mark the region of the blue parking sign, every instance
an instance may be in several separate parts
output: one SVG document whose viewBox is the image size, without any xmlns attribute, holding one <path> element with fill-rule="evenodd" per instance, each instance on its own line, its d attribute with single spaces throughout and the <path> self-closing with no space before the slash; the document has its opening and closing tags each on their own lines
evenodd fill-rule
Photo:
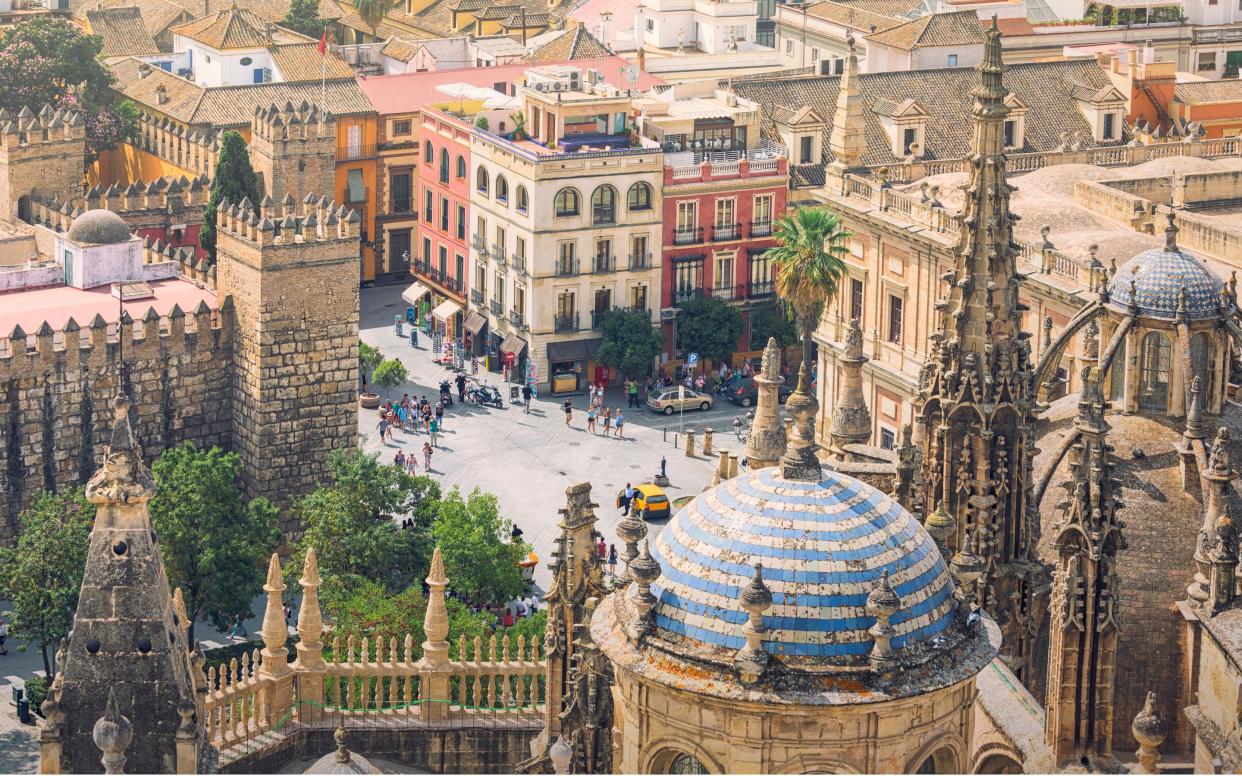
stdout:
<svg viewBox="0 0 1242 776">
<path fill-rule="evenodd" d="M 697 352 L 692 352 L 688 354 L 687 361 L 688 366 L 692 368 L 696 367 L 698 364 L 698 356 Z"/>
</svg>

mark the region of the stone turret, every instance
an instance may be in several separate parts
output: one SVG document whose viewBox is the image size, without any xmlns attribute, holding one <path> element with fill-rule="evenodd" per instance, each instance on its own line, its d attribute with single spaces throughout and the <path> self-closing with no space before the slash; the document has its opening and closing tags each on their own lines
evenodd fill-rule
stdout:
<svg viewBox="0 0 1242 776">
<path fill-rule="evenodd" d="M 863 353 L 862 331 L 857 320 L 851 320 L 846 336 L 844 353 L 839 360 L 843 390 L 833 407 L 829 432 L 830 452 L 837 457 L 845 457 L 843 447 L 848 444 L 865 444 L 871 439 L 872 419 L 863 394 L 861 369 L 869 360 Z"/>
<path fill-rule="evenodd" d="M 54 109 L 45 105 L 38 115 L 27 106 L 14 116 L 0 109 L 0 208 L 0 221 L 29 220 L 32 202 L 39 197 L 59 197 L 67 201 L 83 193 L 83 159 L 85 155 L 85 124 L 80 114 L 66 109 Z"/>
<path fill-rule="evenodd" d="M 336 121 L 330 113 L 321 112 L 317 106 L 310 105 L 304 100 L 299 107 L 288 102 L 282 107 L 273 104 L 266 108 L 257 108 L 251 124 L 250 150 L 252 165 L 261 178 L 265 195 L 278 202 L 288 194 L 310 191 L 333 191 L 335 170 Z"/>
<path fill-rule="evenodd" d="M 753 470 L 776 465 L 786 449 L 787 441 L 784 425 L 779 413 L 778 388 L 783 379 L 779 374 L 780 351 L 775 338 L 770 338 L 763 352 L 760 372 L 754 376 L 758 394 L 754 420 L 746 440 L 746 455 L 748 467 Z"/>
<path fill-rule="evenodd" d="M 178 757 L 178 730 L 183 724 L 181 710 L 194 708 L 196 691 L 183 622 L 175 607 L 147 507 L 155 489 L 130 424 L 130 403 L 122 394 L 116 398 L 112 435 L 100 469 L 86 486 L 86 496 L 97 508 L 73 630 L 62 664 L 64 668 L 48 692 L 59 718 L 60 756 L 55 770 L 68 773 L 98 772 L 101 759 L 92 734 L 114 692 L 114 710 L 128 718 L 136 734 L 128 746 L 121 746 L 130 773 L 177 773 L 179 760 L 191 762 L 201 771 L 211 758 L 202 720 L 191 720 L 191 736 L 181 736 L 190 756 Z M 53 763 L 43 762 L 40 769 L 49 773 Z"/>
</svg>

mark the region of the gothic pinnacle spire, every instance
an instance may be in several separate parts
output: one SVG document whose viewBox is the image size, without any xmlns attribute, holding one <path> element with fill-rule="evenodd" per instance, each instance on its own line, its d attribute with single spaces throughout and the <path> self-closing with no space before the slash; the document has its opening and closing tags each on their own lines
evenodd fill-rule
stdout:
<svg viewBox="0 0 1242 776">
<path fill-rule="evenodd" d="M 776 465 L 786 449 L 787 439 L 783 423 L 779 413 L 778 387 L 781 380 L 779 373 L 780 350 L 774 337 L 769 339 L 762 356 L 761 368 L 754 378 L 758 394 L 754 419 L 746 439 L 746 458 L 750 469 L 754 470 Z"/>
<path fill-rule="evenodd" d="M 1167 223 L 1165 230 L 1165 251 L 1171 253 L 1178 252 L 1177 236 L 1180 230 L 1176 223 L 1176 214 L 1174 210 L 1170 209 L 1166 215 Z"/>
<path fill-rule="evenodd" d="M 986 102 L 1000 102 L 1009 94 L 1003 85 L 1003 75 L 1007 69 L 1003 61 L 1001 38 L 997 17 L 993 13 L 991 26 L 986 30 L 986 38 L 982 60 L 977 68 L 981 74 L 981 83 L 971 95 Z"/>
</svg>

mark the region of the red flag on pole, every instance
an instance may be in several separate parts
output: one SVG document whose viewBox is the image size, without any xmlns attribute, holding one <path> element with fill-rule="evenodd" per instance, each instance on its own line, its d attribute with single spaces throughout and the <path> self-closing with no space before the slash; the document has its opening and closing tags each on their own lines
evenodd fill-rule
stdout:
<svg viewBox="0 0 1242 776">
<path fill-rule="evenodd" d="M 317 51 L 322 56 L 326 55 L 327 45 L 327 28 L 325 27 L 317 47 Z"/>
</svg>

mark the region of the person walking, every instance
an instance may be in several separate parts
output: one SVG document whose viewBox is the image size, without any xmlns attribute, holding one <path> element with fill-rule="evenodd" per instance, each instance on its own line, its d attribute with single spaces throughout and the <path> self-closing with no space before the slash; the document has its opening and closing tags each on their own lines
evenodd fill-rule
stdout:
<svg viewBox="0 0 1242 776">
<path fill-rule="evenodd" d="M 0 618 L 0 655 L 6 655 L 8 652 L 6 645 L 8 630 L 7 620 Z"/>
<path fill-rule="evenodd" d="M 385 441 L 385 438 L 388 433 L 388 423 L 387 414 L 382 414 L 377 427 L 382 445 Z"/>
<path fill-rule="evenodd" d="M 628 515 L 634 492 L 630 483 L 627 483 L 619 497 L 619 506 L 621 509 L 623 515 Z"/>
<path fill-rule="evenodd" d="M 615 576 L 616 574 L 616 567 L 618 555 L 615 544 L 609 544 L 608 559 L 609 573 Z"/>
<path fill-rule="evenodd" d="M 437 422 L 441 431 L 443 428 L 443 418 L 445 413 L 445 409 L 442 402 L 437 402 L 434 413 Z"/>
<path fill-rule="evenodd" d="M 587 430 L 594 435 L 596 432 L 596 412 L 593 405 L 587 409 Z"/>
<path fill-rule="evenodd" d="M 460 403 L 465 403 L 465 394 L 466 378 L 464 373 L 459 373 L 456 378 L 456 383 L 458 391 L 458 398 Z"/>
<path fill-rule="evenodd" d="M 424 442 L 423 449 L 424 460 L 425 462 L 424 469 L 429 474 L 432 472 L 431 465 L 433 450 L 432 446 L 430 442 Z"/>
<path fill-rule="evenodd" d="M 530 385 L 528 383 L 523 385 L 522 394 L 525 414 L 530 414 L 530 405 L 532 394 Z"/>
<path fill-rule="evenodd" d="M 638 401 L 638 385 L 637 380 L 631 378 L 628 384 L 629 400 L 629 408 L 636 408 L 639 406 Z"/>
<path fill-rule="evenodd" d="M 608 435 L 609 437 L 612 419 L 612 412 L 611 408 L 605 408 L 603 416 L 603 434 L 606 438 Z"/>
<path fill-rule="evenodd" d="M 572 404 L 570 400 L 566 399 L 563 405 L 563 409 L 565 417 L 565 426 L 570 426 L 572 415 Z"/>
<path fill-rule="evenodd" d="M 405 455 L 403 449 L 398 449 L 393 460 L 393 465 L 401 469 L 405 469 Z"/>
<path fill-rule="evenodd" d="M 618 439 L 622 438 L 623 428 L 625 421 L 622 411 L 619 407 L 614 420 L 615 434 Z"/>
<path fill-rule="evenodd" d="M 441 427 L 438 419 L 432 419 L 429 423 L 429 428 L 430 442 L 433 447 L 438 447 L 438 437 Z"/>
<path fill-rule="evenodd" d="M 607 560 L 607 545 L 601 535 L 597 545 L 598 556 L 600 561 L 603 562 Z"/>
<path fill-rule="evenodd" d="M 413 476 L 417 474 L 417 457 L 415 451 L 410 451 L 412 452 L 405 457 L 405 467 L 407 474 Z"/>
<path fill-rule="evenodd" d="M 235 621 L 229 634 L 229 639 L 234 640 L 243 639 L 247 637 L 246 629 L 244 625 L 242 616 L 240 614 L 235 617 Z"/>
</svg>

